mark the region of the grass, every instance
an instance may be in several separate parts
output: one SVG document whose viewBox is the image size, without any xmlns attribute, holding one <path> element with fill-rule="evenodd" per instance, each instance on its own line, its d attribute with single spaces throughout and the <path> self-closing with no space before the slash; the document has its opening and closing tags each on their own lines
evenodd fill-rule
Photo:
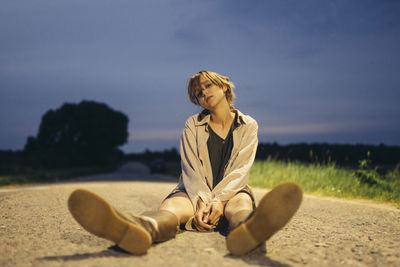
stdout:
<svg viewBox="0 0 400 267">
<path fill-rule="evenodd" d="M 346 198 L 354 198 L 369 199 L 384 202 L 390 202 L 400 205 L 400 170 L 399 165 L 393 170 L 389 171 L 385 174 L 379 174 L 376 168 L 372 169 L 367 166 L 360 166 L 358 170 L 345 169 L 337 166 L 333 163 L 327 165 L 313 164 L 305 164 L 294 162 L 285 162 L 268 159 L 263 161 L 256 161 L 253 166 L 250 175 L 249 184 L 254 187 L 271 188 L 285 181 L 292 181 L 297 183 L 303 188 L 304 192 L 318 195 L 339 197 Z"/>
</svg>

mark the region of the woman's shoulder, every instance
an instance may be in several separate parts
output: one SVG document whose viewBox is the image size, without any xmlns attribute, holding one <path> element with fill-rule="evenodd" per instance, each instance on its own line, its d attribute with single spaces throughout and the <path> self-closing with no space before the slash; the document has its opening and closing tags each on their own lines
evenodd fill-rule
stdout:
<svg viewBox="0 0 400 267">
<path fill-rule="evenodd" d="M 193 126 L 197 124 L 201 123 L 201 122 L 205 117 L 205 116 L 209 115 L 209 112 L 207 110 L 203 110 L 203 111 L 192 115 L 187 118 L 185 124 L 186 127 L 191 126 Z"/>
<path fill-rule="evenodd" d="M 240 111 L 238 110 L 236 110 L 240 120 L 246 125 L 253 125 L 257 126 L 258 125 L 256 120 L 252 117 L 250 115 L 244 114 Z"/>
<path fill-rule="evenodd" d="M 199 114 L 195 114 L 190 116 L 186 119 L 185 124 L 185 126 L 194 125 L 195 121 L 196 121 Z"/>
</svg>

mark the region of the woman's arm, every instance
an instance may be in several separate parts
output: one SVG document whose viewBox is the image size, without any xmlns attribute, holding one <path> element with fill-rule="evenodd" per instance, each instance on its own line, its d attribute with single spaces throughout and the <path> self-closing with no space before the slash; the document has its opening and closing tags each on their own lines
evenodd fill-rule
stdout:
<svg viewBox="0 0 400 267">
<path fill-rule="evenodd" d="M 230 171 L 226 173 L 224 178 L 216 185 L 212 192 L 212 201 L 224 201 L 228 200 L 233 197 L 236 193 L 242 189 L 247 185 L 251 167 L 252 167 L 257 149 L 258 141 L 257 134 L 258 130 L 258 126 L 257 121 L 253 120 L 247 124 L 241 127 L 248 127 L 245 132 L 243 138 L 240 142 L 237 155 L 231 155 L 235 157 L 228 167 Z"/>
<path fill-rule="evenodd" d="M 184 129 L 182 133 L 180 146 L 182 174 L 182 179 L 186 190 L 193 205 L 194 210 L 196 212 L 199 196 L 205 204 L 211 201 L 211 190 L 207 185 L 204 178 L 204 174 L 202 168 L 199 158 L 197 154 L 197 148 L 196 137 L 194 131 L 194 127 L 193 123 L 190 118 L 186 123 Z"/>
</svg>

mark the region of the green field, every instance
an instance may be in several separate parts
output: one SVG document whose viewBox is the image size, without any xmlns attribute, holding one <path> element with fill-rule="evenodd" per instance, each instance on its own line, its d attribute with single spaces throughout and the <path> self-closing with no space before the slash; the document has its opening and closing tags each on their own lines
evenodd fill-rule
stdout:
<svg viewBox="0 0 400 267">
<path fill-rule="evenodd" d="M 304 192 L 318 195 L 348 198 L 368 199 L 386 202 L 391 202 L 400 205 L 400 170 L 399 165 L 394 169 L 383 174 L 378 173 L 378 168 L 370 168 L 361 162 L 360 166 L 357 170 L 341 168 L 332 163 L 327 165 L 313 164 L 308 164 L 293 162 L 285 162 L 268 159 L 263 161 L 256 161 L 252 167 L 249 182 L 250 186 L 265 188 L 271 188 L 285 181 L 292 181 L 297 183 L 303 188 Z"/>
</svg>

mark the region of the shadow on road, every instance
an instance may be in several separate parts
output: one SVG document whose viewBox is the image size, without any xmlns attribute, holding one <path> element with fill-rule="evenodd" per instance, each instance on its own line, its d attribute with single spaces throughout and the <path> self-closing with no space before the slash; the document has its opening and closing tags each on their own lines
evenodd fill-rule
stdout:
<svg viewBox="0 0 400 267">
<path fill-rule="evenodd" d="M 232 254 L 228 254 L 223 257 L 227 258 L 231 258 L 234 259 L 241 260 L 250 265 L 265 266 L 273 266 L 288 267 L 292 265 L 290 265 L 281 263 L 281 262 L 274 260 L 270 259 L 267 255 L 267 252 L 265 244 L 263 244 L 251 252 L 243 256 L 233 256 Z"/>
<path fill-rule="evenodd" d="M 71 255 L 51 256 L 36 258 L 37 261 L 75 261 L 84 260 L 92 258 L 102 258 L 109 257 L 118 258 L 137 257 L 141 257 L 146 255 L 135 255 L 128 253 L 120 248 L 116 245 L 112 245 L 106 250 L 101 251 L 92 253 L 76 254 Z M 234 259 L 241 260 L 251 265 L 264 266 L 274 266 L 287 267 L 291 265 L 284 264 L 278 261 L 273 260 L 266 256 L 266 252 L 265 249 L 257 249 L 244 256 L 240 257 L 228 254 L 223 257 Z"/>
<path fill-rule="evenodd" d="M 133 257 L 140 257 L 143 255 L 134 255 L 126 252 L 115 245 L 111 246 L 106 250 L 101 251 L 92 253 L 76 254 L 71 255 L 51 256 L 44 257 L 38 258 L 35 260 L 42 261 L 74 261 L 83 260 L 91 258 L 97 258 L 112 257 L 116 258 Z"/>
</svg>

